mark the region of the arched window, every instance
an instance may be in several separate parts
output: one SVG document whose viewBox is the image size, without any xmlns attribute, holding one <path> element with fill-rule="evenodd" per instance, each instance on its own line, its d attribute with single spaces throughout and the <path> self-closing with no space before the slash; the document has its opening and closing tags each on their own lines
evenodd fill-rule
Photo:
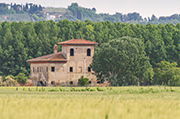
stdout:
<svg viewBox="0 0 180 119">
<path fill-rule="evenodd" d="M 87 56 L 91 56 L 91 49 L 87 49 Z"/>
<path fill-rule="evenodd" d="M 74 49 L 70 49 L 70 56 L 74 56 Z"/>
</svg>

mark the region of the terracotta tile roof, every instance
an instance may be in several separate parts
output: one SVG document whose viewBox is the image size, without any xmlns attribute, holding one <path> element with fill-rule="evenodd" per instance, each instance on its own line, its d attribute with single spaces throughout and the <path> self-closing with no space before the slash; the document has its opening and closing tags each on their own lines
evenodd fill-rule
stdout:
<svg viewBox="0 0 180 119">
<path fill-rule="evenodd" d="M 80 45 L 94 45 L 99 43 L 95 42 L 94 42 L 83 39 L 73 39 L 66 41 L 57 43 L 63 45 L 69 45 L 73 44 Z"/>
<path fill-rule="evenodd" d="M 59 52 L 55 53 L 43 56 L 31 59 L 27 60 L 27 62 L 40 62 L 43 61 L 41 62 L 55 61 L 67 61 L 67 59 L 63 56 L 62 52 Z"/>
</svg>

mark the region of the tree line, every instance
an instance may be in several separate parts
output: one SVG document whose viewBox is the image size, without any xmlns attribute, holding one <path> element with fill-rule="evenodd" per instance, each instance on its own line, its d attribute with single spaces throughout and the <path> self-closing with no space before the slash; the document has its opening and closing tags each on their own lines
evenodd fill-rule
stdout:
<svg viewBox="0 0 180 119">
<path fill-rule="evenodd" d="M 96 12 L 96 8 L 91 8 L 93 9 L 87 8 L 85 8 L 80 6 L 76 3 L 72 3 L 68 8 L 69 12 L 68 10 L 63 16 L 63 18 L 69 19 L 71 21 L 80 20 L 84 21 L 88 19 L 88 20 L 96 22 L 99 21 L 106 21 L 108 20 L 113 23 L 114 22 L 130 23 L 137 24 L 137 23 L 145 25 L 149 23 L 154 24 L 159 24 L 161 23 L 165 25 L 165 24 L 170 23 L 176 24 L 180 22 L 180 15 L 178 14 L 174 14 L 170 16 L 160 16 L 158 19 L 153 13 L 151 17 L 143 18 L 142 17 L 140 14 L 140 13 L 135 12 L 126 14 L 124 14 L 117 12 L 115 14 L 111 15 L 107 13 L 103 13 L 97 14 Z"/>
<path fill-rule="evenodd" d="M 153 70 L 149 57 L 146 54 L 144 44 L 141 39 L 134 38 L 127 36 L 125 37 L 113 39 L 106 43 L 103 43 L 100 47 L 96 48 L 96 51 L 93 57 L 93 61 L 91 65 L 93 69 L 94 73 L 97 77 L 99 82 L 103 83 L 108 81 L 111 85 L 115 86 L 140 85 L 162 85 L 167 86 L 165 85 L 174 86 L 179 86 L 180 84 L 180 67 L 177 67 L 177 63 L 175 62 L 171 63 L 167 61 L 161 61 L 160 63 L 156 63 L 156 65 Z"/>
<path fill-rule="evenodd" d="M 170 16 L 160 16 L 158 19 L 153 13 L 151 17 L 144 18 L 140 15 L 141 14 L 136 12 L 125 14 L 117 12 L 115 14 L 111 15 L 107 13 L 103 13 L 97 14 L 96 12 L 96 8 L 85 8 L 80 6 L 76 3 L 72 3 L 65 11 L 61 9 L 58 10 L 60 11 L 55 10 L 54 11 L 52 7 L 52 12 L 48 11 L 49 14 L 56 14 L 63 15 L 59 18 L 56 18 L 55 21 L 57 21 L 67 19 L 71 21 L 75 21 L 78 20 L 82 21 L 89 20 L 94 22 L 103 21 L 110 21 L 111 23 L 116 22 L 126 23 L 141 24 L 145 25 L 149 23 L 154 24 L 161 24 L 159 23 L 166 25 L 164 24 L 171 23 L 176 24 L 180 22 L 180 14 L 174 14 Z M 17 3 L 12 4 L 0 3 L 0 15 L 5 15 L 9 17 L 5 20 L 12 21 L 38 21 L 42 20 L 41 21 L 46 19 L 46 15 L 43 13 L 46 12 L 46 8 L 41 6 L 42 5 L 38 5 L 31 3 L 26 3 L 25 5 L 19 4 L 15 4 Z M 17 14 L 25 14 L 26 16 L 29 15 L 28 18 L 23 18 L 25 17 L 20 18 L 18 17 L 17 19 Z M 2 16 L 1 16 L 2 18 L 4 17 Z"/>
<path fill-rule="evenodd" d="M 4 3 L 0 3 L 0 15 L 5 14 L 22 14 L 26 12 L 30 14 L 33 14 L 39 11 L 42 11 L 43 7 L 41 5 L 37 5 L 32 3 L 26 3 L 26 5 L 18 4 L 14 3 L 13 5 L 13 3 L 9 4 Z"/>
<path fill-rule="evenodd" d="M 162 24 L 157 25 L 153 24 L 149 24 L 145 25 L 137 24 L 136 25 L 132 24 L 116 22 L 112 23 L 110 21 L 100 22 L 92 22 L 88 20 L 84 21 L 77 21 L 61 20 L 57 23 L 51 20 L 51 21 L 27 22 L 7 22 L 7 21 L 0 23 L 0 75 L 16 75 L 20 72 L 29 75 L 30 68 L 29 67 L 29 63 L 26 62 L 26 60 L 48 54 L 53 53 L 53 45 L 59 42 L 69 40 L 73 38 L 82 38 L 100 43 L 94 47 L 97 49 L 103 47 L 103 43 L 108 43 L 114 39 L 117 39 L 126 36 L 139 39 L 142 43 L 143 48 L 146 56 L 147 56 L 151 66 L 155 69 L 157 67 L 157 63 L 159 63 L 162 61 L 167 61 L 171 63 L 176 62 L 178 67 L 180 64 L 180 24 L 175 25 L 171 24 L 162 25 Z M 58 46 L 60 51 L 62 47 Z"/>
<path fill-rule="evenodd" d="M 12 4 L 0 3 L 0 21 L 5 21 L 3 20 L 12 21 L 26 21 L 24 22 L 31 21 L 37 21 L 44 20 L 45 18 L 45 14 L 42 12 L 43 8 L 41 5 L 37 5 L 32 3 L 26 3 L 25 5 L 19 4 L 15 4 L 17 3 Z"/>
</svg>

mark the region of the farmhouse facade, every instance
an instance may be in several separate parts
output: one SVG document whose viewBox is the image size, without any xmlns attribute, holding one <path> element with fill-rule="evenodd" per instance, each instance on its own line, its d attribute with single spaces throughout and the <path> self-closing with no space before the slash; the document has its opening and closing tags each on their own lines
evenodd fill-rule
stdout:
<svg viewBox="0 0 180 119">
<path fill-rule="evenodd" d="M 78 79 L 82 76 L 89 78 L 89 82 L 93 85 L 94 84 L 96 84 L 96 76 L 92 74 L 93 72 L 90 66 L 91 62 L 92 62 L 92 58 L 94 54 L 94 45 L 99 43 L 89 41 L 84 39 L 73 39 L 66 41 L 57 43 L 62 46 L 62 51 L 57 53 L 58 47 L 55 43 L 54 48 L 54 53 L 40 57 L 35 58 L 27 60 L 30 64 L 30 77 L 32 80 L 32 84 L 34 85 L 38 85 L 40 84 L 48 86 L 58 84 L 64 84 L 64 85 L 68 84 L 77 85 L 78 83 Z"/>
</svg>

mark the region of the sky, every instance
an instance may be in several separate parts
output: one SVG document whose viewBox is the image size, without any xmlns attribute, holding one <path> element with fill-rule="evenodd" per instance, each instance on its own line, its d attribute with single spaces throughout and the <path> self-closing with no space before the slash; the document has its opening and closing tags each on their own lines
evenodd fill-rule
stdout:
<svg viewBox="0 0 180 119">
<path fill-rule="evenodd" d="M 173 14 L 180 14 L 180 0 L 1 0 L 0 2 L 3 3 L 18 3 L 22 4 L 29 3 L 40 4 L 45 7 L 61 7 L 66 8 L 72 4 L 70 3 L 74 3 L 74 2 L 78 3 L 79 6 L 87 8 L 96 8 L 98 14 L 99 13 L 105 13 L 114 14 L 117 12 L 124 14 L 136 12 L 141 14 L 140 15 L 144 18 L 145 17 L 151 17 L 153 13 L 156 17 L 163 16 L 169 16 Z"/>
</svg>

